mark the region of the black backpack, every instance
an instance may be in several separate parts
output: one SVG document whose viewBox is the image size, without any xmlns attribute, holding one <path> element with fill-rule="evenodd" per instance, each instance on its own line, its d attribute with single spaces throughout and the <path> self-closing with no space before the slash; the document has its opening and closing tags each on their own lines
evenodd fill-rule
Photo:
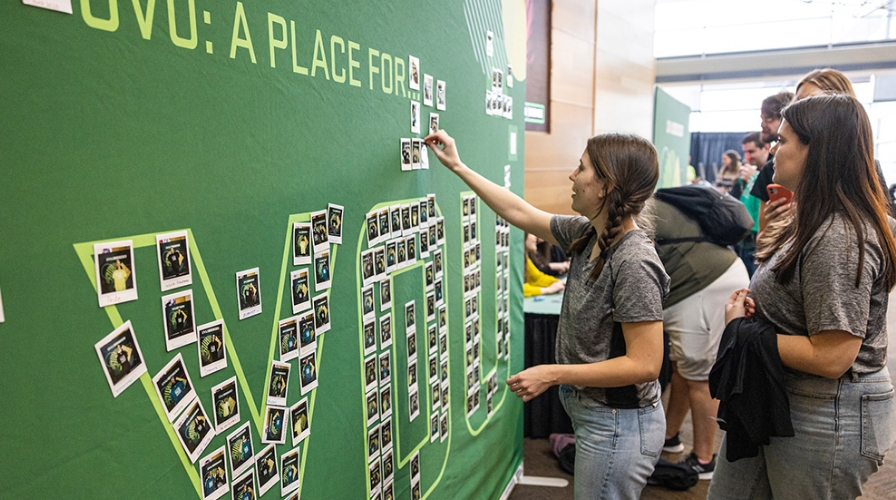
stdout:
<svg viewBox="0 0 896 500">
<path fill-rule="evenodd" d="M 665 239 L 658 239 L 657 244 L 671 244 L 675 243 L 707 241 L 723 246 L 735 245 L 749 235 L 754 226 L 754 222 L 746 208 L 740 201 L 709 186 L 689 185 L 679 187 L 660 189 L 655 194 L 656 198 L 672 205 L 687 216 L 697 221 L 703 233 L 704 237 L 696 237 Z"/>
</svg>

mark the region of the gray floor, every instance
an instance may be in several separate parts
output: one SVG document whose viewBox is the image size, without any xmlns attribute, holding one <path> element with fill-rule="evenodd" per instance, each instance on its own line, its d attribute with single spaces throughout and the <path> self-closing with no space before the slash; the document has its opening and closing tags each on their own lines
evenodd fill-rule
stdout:
<svg viewBox="0 0 896 500">
<path fill-rule="evenodd" d="M 556 488 L 533 486 L 516 486 L 510 496 L 510 500 L 557 500 L 574 498 L 573 490 L 574 478 L 561 469 L 547 439 L 526 439 L 524 441 L 524 473 L 529 476 L 557 477 L 566 479 L 571 483 L 565 488 Z M 891 500 L 896 498 L 896 444 L 890 451 L 884 466 L 865 483 L 862 500 Z M 678 492 L 650 486 L 646 487 L 641 496 L 642 500 L 705 500 L 709 481 L 700 481 L 696 486 L 686 491 Z M 888 312 L 889 352 L 889 370 L 896 384 L 896 293 L 890 295 L 890 306 Z M 690 417 L 687 418 L 680 437 L 685 446 L 685 451 L 679 454 L 663 454 L 662 458 L 672 461 L 680 460 L 689 451 L 692 440 Z M 721 431 L 717 436 L 717 449 L 721 440 Z"/>
</svg>

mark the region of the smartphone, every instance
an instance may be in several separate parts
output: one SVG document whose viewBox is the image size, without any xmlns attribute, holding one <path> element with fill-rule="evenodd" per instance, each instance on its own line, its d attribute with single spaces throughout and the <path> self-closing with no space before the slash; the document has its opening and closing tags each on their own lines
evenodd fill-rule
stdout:
<svg viewBox="0 0 896 500">
<path fill-rule="evenodd" d="M 779 199 L 785 199 L 785 205 L 791 202 L 794 193 L 778 184 L 770 184 L 767 186 L 767 190 L 769 197 L 769 202 L 775 201 Z"/>
</svg>

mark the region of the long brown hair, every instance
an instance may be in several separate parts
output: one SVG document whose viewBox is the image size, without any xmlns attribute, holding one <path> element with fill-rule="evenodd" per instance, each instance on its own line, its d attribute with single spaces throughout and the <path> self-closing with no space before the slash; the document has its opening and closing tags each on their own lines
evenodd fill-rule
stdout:
<svg viewBox="0 0 896 500">
<path fill-rule="evenodd" d="M 866 221 L 873 228 L 884 252 L 884 272 L 888 290 L 896 284 L 896 242 L 887 222 L 889 202 L 878 180 L 873 157 L 873 143 L 871 126 L 865 110 L 855 98 L 847 95 L 827 95 L 807 98 L 793 103 L 782 111 L 782 115 L 802 143 L 810 146 L 802 177 L 795 191 L 796 206 L 794 222 L 787 226 L 770 241 L 770 247 L 756 260 L 765 261 L 787 243 L 792 243 L 772 269 L 779 284 L 792 280 L 801 254 L 809 241 L 834 213 L 844 216 L 858 238 L 859 263 L 856 273 L 856 287 L 860 285 L 864 265 L 866 234 Z"/>
<path fill-rule="evenodd" d="M 849 95 L 855 98 L 855 93 L 852 85 L 850 81 L 844 74 L 837 70 L 829 68 L 814 70 L 805 75 L 796 86 L 796 93 L 799 93 L 799 89 L 805 84 L 810 83 L 815 85 L 823 91 Z"/>
<path fill-rule="evenodd" d="M 658 156 L 655 148 L 650 142 L 640 136 L 625 134 L 605 134 L 589 138 L 586 147 L 586 152 L 596 173 L 596 178 L 605 180 L 603 197 L 600 212 L 607 212 L 607 223 L 598 241 L 601 252 L 588 279 L 596 280 L 605 264 L 609 249 L 619 235 L 623 233 L 622 222 L 626 216 L 636 216 L 642 212 L 646 203 L 652 196 L 659 178 Z M 577 254 L 583 252 L 591 238 L 597 233 L 592 226 L 585 234 L 570 245 L 569 254 Z"/>
</svg>

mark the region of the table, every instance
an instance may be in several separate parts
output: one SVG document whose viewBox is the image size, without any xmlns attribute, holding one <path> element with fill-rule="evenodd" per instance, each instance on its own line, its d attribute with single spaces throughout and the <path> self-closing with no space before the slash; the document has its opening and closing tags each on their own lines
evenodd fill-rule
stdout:
<svg viewBox="0 0 896 500">
<path fill-rule="evenodd" d="M 545 296 L 524 298 L 525 331 L 524 364 L 526 368 L 537 365 L 555 363 L 555 341 L 563 293 Z M 541 395 L 524 404 L 524 436 L 534 438 L 546 438 L 552 433 L 573 433 L 572 424 L 559 399 L 559 387 L 553 386 Z"/>
</svg>

